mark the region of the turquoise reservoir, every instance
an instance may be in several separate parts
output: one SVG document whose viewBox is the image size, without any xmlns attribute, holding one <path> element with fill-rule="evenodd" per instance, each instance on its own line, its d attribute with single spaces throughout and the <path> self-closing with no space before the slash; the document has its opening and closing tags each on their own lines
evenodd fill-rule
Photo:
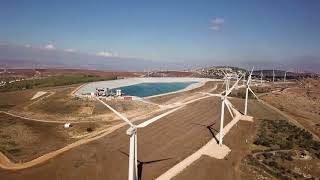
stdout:
<svg viewBox="0 0 320 180">
<path fill-rule="evenodd" d="M 114 92 L 117 89 L 121 89 L 122 93 L 123 93 L 126 95 L 142 97 L 152 96 L 167 93 L 181 90 L 194 83 L 197 83 L 195 82 L 172 82 L 168 83 L 143 83 L 127 86 L 116 88 L 113 89 Z"/>
</svg>

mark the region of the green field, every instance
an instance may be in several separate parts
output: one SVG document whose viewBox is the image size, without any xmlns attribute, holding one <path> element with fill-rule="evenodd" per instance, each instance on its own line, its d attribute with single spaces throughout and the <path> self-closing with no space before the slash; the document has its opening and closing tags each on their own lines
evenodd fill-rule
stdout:
<svg viewBox="0 0 320 180">
<path fill-rule="evenodd" d="M 48 87 L 61 86 L 74 84 L 90 82 L 98 81 L 113 80 L 117 79 L 117 77 L 116 76 L 108 77 L 104 77 L 89 75 L 61 75 L 57 76 L 52 76 L 48 77 L 29 80 L 25 80 L 12 83 L 8 83 L 4 86 L 0 87 L 0 91 L 8 91 L 17 90 L 28 89 L 39 88 Z"/>
</svg>

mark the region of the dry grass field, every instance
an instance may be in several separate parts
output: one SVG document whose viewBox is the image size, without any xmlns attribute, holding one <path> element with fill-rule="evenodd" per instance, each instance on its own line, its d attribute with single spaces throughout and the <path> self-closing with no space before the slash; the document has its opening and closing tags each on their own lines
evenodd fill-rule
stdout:
<svg viewBox="0 0 320 180">
<path fill-rule="evenodd" d="M 105 124 L 99 123 L 81 123 L 73 124 L 71 128 L 67 129 L 64 129 L 63 124 L 59 123 L 37 122 L 15 117 L 2 113 L 0 113 L 0 150 L 8 157 L 15 162 L 24 162 L 29 161 L 38 157 L 44 154 L 63 147 L 77 140 L 76 136 L 90 133 L 96 130 Z"/>
<path fill-rule="evenodd" d="M 262 97 L 263 100 L 276 107 L 282 111 L 287 113 L 300 123 L 304 127 L 311 131 L 319 137 L 320 137 L 320 80 L 307 79 L 303 81 L 304 85 L 298 85 L 294 87 L 288 88 L 276 93 L 269 94 Z"/>
<path fill-rule="evenodd" d="M 283 122 L 280 127 L 296 127 L 288 119 L 277 111 L 251 98 L 249 102 L 249 115 L 254 116 L 254 122 L 239 121 L 224 138 L 224 142 L 231 150 L 230 154 L 221 160 L 215 159 L 208 156 L 203 156 L 173 179 L 278 179 L 286 176 L 278 176 L 280 172 L 291 173 L 291 178 L 312 177 L 318 177 L 319 168 L 318 151 L 314 149 L 319 142 L 306 134 L 305 136 L 308 140 L 303 148 L 301 144 L 288 144 L 291 131 L 264 130 L 262 128 L 274 126 L 264 124 L 267 122 L 276 123 Z M 68 95 L 75 87 L 67 87 L 59 90 L 53 90 L 53 94 L 40 100 L 28 102 L 35 92 L 23 91 L 25 97 L 14 101 L 13 106 L 3 108 L 11 112 L 27 113 L 25 115 L 58 121 L 75 120 L 83 122 L 66 132 L 59 123 L 48 123 L 31 121 L 14 118 L 1 114 L 1 147 L 3 152 L 14 161 L 26 161 L 34 158 L 53 149 L 61 147 L 74 141 L 73 135 L 86 133 L 88 126 L 98 129 L 103 129 L 105 123 L 112 127 L 120 122 L 114 115 L 103 106 L 92 100 L 82 100 Z M 219 97 L 208 97 L 192 103 L 172 114 L 138 131 L 138 151 L 139 167 L 142 179 L 154 179 L 199 149 L 218 133 L 220 115 L 221 101 Z M 125 126 L 95 140 L 73 148 L 55 157 L 49 161 L 33 167 L 17 171 L 0 170 L 0 177 L 10 180 L 33 179 L 127 179 L 129 139 L 125 132 L 128 126 Z M 306 80 L 303 86 L 295 83 L 287 84 L 271 84 L 261 87 L 257 86 L 252 88 L 265 101 L 296 120 L 303 126 L 315 134 L 319 133 L 318 126 L 319 122 L 318 113 L 319 107 L 317 93 L 318 81 Z M 208 82 L 203 86 L 189 91 L 150 98 L 146 100 L 163 105 L 180 102 L 204 96 L 203 92 L 212 92 L 217 93 L 223 91 L 221 84 L 214 82 Z M 136 119 L 136 124 L 146 118 L 140 115 L 160 110 L 158 106 L 138 101 L 127 102 L 123 101 L 109 101 L 110 105 L 124 114 L 128 117 Z M 243 113 L 244 101 L 239 93 L 239 89 L 231 100 L 235 107 Z M 290 153 L 293 158 L 302 150 L 311 158 L 305 160 L 296 158 L 291 161 L 286 159 Z M 262 139 L 261 131 L 266 131 L 269 137 L 287 137 L 280 141 Z M 43 141 L 48 133 L 52 136 L 50 140 L 38 148 L 34 148 L 34 144 Z M 17 130 L 24 129 L 18 134 L 8 137 L 3 135 Z M 226 117 L 225 126 L 231 119 L 229 113 L 225 111 Z M 272 152 L 272 157 L 266 160 L 265 152 Z M 30 137 L 24 140 L 23 135 Z M 19 148 L 25 151 L 14 150 Z M 43 129 L 48 129 L 44 133 Z M 309 166 L 309 170 L 304 169 Z"/>
<path fill-rule="evenodd" d="M 226 137 L 225 142 L 232 150 L 230 154 L 223 160 L 219 160 L 204 156 L 173 179 L 193 179 L 195 173 L 198 175 L 197 179 L 309 179 L 320 177 L 320 162 L 319 158 L 320 152 L 320 142 L 314 139 L 311 134 L 290 122 L 283 116 L 259 103 L 249 105 L 249 114 L 255 117 L 254 123 L 244 122 L 240 122 Z M 296 120 L 300 123 L 307 129 L 317 134 L 320 132 L 316 124 L 320 122 L 317 116 L 317 109 L 320 107 L 318 103 L 318 92 L 319 81 L 306 79 L 303 86 L 296 84 L 283 84 L 271 85 L 263 87 L 253 87 L 254 91 L 261 95 L 261 98 L 276 107 Z M 266 132 L 265 127 L 270 127 L 269 134 L 266 134 L 267 141 L 260 138 L 262 132 Z M 243 98 L 244 91 L 241 89 L 234 92 L 233 96 Z M 239 99 L 231 101 L 237 106 Z M 305 158 L 301 158 L 301 153 L 306 154 Z M 265 121 L 275 125 L 266 125 Z M 251 99 L 251 103 L 258 102 Z M 304 120 L 300 117 L 305 114 Z M 243 105 L 238 108 L 243 110 Z M 267 139 L 273 137 L 277 139 Z M 256 89 L 260 88 L 260 92 Z"/>
<path fill-rule="evenodd" d="M 198 124 L 208 125 L 214 123 L 212 127 L 212 132 L 217 133 L 218 127 L 220 100 L 217 98 L 208 98 L 189 105 L 184 109 L 178 111 L 143 129 L 139 130 L 138 135 L 138 146 L 139 150 L 138 155 L 139 160 L 144 161 L 150 161 L 162 159 L 167 159 L 160 162 L 144 165 L 142 175 L 142 179 L 153 179 L 198 149 L 211 139 L 212 135 L 206 127 L 200 126 Z M 0 171 L 0 176 L 10 179 L 32 179 L 36 178 L 45 179 L 69 179 L 73 178 L 80 179 L 124 179 L 127 177 L 128 157 L 124 154 L 128 152 L 128 136 L 125 134 L 126 126 L 109 135 L 92 142 L 83 145 L 66 152 L 49 163 L 23 170 L 18 173 L 7 171 Z M 230 121 L 230 116 L 227 116 L 227 122 Z M 209 107 L 213 111 L 208 111 Z M 66 171 L 72 173 L 63 173 Z"/>
<path fill-rule="evenodd" d="M 66 122 L 81 122 L 112 121 L 117 120 L 112 113 L 112 112 L 93 99 L 82 99 L 71 95 L 75 88 L 76 88 L 80 85 L 73 85 L 71 86 L 26 90 L 0 93 L 0 110 L 6 111 L 20 116 L 47 121 Z M 156 105 L 148 104 L 138 101 L 118 101 L 114 100 L 109 102 L 110 105 L 120 112 L 131 118 L 133 118 L 153 111 L 159 108 Z M 31 100 L 32 98 L 38 91 L 44 91 L 48 93 L 35 99 Z"/>
</svg>

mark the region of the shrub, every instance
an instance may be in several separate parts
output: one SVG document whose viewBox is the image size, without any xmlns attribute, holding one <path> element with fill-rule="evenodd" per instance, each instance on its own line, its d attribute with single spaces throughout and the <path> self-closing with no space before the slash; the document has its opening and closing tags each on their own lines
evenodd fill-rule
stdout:
<svg viewBox="0 0 320 180">
<path fill-rule="evenodd" d="M 269 138 L 262 137 L 260 137 L 254 141 L 254 144 L 258 145 L 267 146 L 265 147 L 270 147 L 272 143 L 273 142 L 268 139 Z"/>
<path fill-rule="evenodd" d="M 278 166 L 277 162 L 273 161 L 270 161 L 268 164 L 269 166 L 274 167 L 278 167 Z"/>
<path fill-rule="evenodd" d="M 268 159 L 272 157 L 274 155 L 271 153 L 263 153 L 264 158 Z"/>
<path fill-rule="evenodd" d="M 88 132 L 92 132 L 94 129 L 90 127 L 89 127 L 85 130 Z"/>
</svg>

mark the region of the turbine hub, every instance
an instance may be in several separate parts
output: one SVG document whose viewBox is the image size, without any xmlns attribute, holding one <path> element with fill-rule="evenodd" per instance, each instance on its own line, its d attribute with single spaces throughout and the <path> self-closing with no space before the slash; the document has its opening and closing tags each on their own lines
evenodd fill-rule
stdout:
<svg viewBox="0 0 320 180">
<path fill-rule="evenodd" d="M 134 134 L 135 133 L 136 133 L 137 128 L 135 126 L 131 126 L 126 132 L 126 134 L 130 136 Z"/>
</svg>

